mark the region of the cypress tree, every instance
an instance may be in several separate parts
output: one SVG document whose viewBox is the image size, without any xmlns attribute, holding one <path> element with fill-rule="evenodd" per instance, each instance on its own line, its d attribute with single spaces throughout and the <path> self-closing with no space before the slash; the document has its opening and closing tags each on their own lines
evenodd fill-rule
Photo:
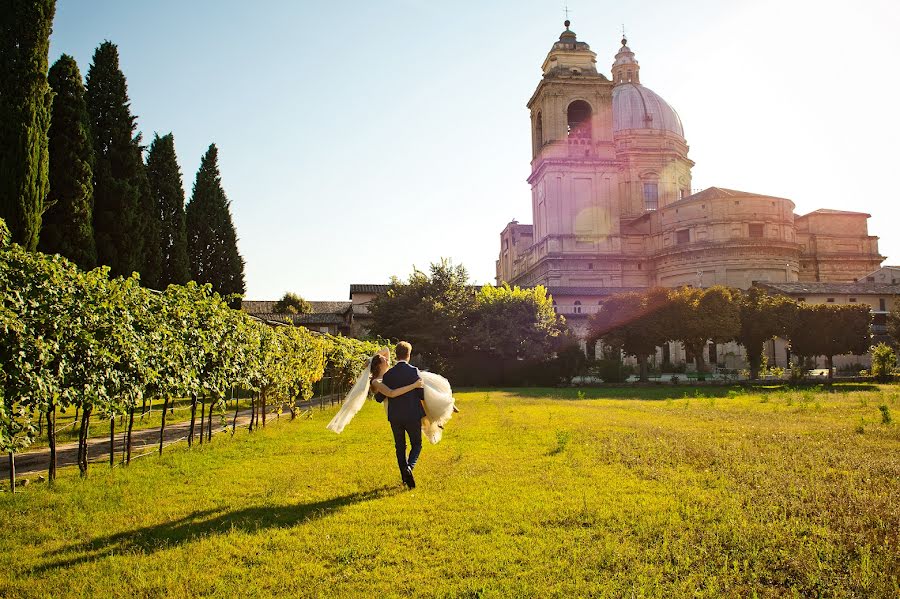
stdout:
<svg viewBox="0 0 900 599">
<path fill-rule="evenodd" d="M 146 166 L 143 161 L 143 154 L 144 148 L 141 144 L 142 139 L 140 133 L 134 140 L 135 159 L 139 162 L 141 167 L 137 176 L 138 194 L 138 205 L 136 219 L 136 225 L 142 240 L 142 252 L 139 258 L 138 268 L 141 274 L 141 281 L 144 286 L 154 289 L 159 289 L 162 273 L 163 256 L 161 249 L 161 224 L 157 203 L 149 182 L 149 174 Z"/>
<path fill-rule="evenodd" d="M 230 204 L 221 185 L 221 180 L 217 160 L 217 147 L 212 143 L 202 160 L 193 189 L 192 197 L 186 208 L 186 222 L 192 279 L 200 283 L 210 283 L 214 291 L 224 296 L 235 294 L 243 295 L 245 290 L 244 275 L 244 262 L 237 249 L 237 238 L 230 211 Z"/>
<path fill-rule="evenodd" d="M 173 135 L 170 133 L 161 137 L 156 135 L 150 146 L 147 161 L 147 170 L 151 194 L 156 206 L 156 212 L 160 227 L 158 241 L 161 264 L 159 288 L 164 289 L 170 284 L 184 284 L 191 279 L 187 248 L 187 241 L 184 204 L 185 200 L 182 178 L 175 151 Z"/>
<path fill-rule="evenodd" d="M 81 75 L 74 57 L 63 54 L 50 69 L 48 80 L 55 94 L 49 138 L 50 156 L 49 172 L 50 190 L 48 197 L 49 207 L 44 215 L 39 245 L 41 252 L 62 254 L 87 271 L 96 265 L 96 253 L 94 244 L 92 220 L 93 206 L 93 150 L 91 146 L 88 120 Z"/>
<path fill-rule="evenodd" d="M 129 276 L 133 271 L 140 270 L 143 245 L 143 233 L 139 210 L 141 203 L 141 179 L 145 176 L 139 143 L 140 138 L 135 136 L 136 120 L 131 113 L 124 74 L 120 71 L 117 47 L 107 40 L 96 49 L 86 79 L 86 100 L 95 155 L 94 180 L 94 233 L 98 264 L 109 265 L 113 276 Z"/>
<path fill-rule="evenodd" d="M 48 176 L 49 161 L 48 140 L 53 95 L 47 81 L 49 42 L 56 0 L 0 0 L 0 218 L 6 219 L 14 241 L 32 251 L 37 248 L 44 206 L 49 187 Z"/>
</svg>

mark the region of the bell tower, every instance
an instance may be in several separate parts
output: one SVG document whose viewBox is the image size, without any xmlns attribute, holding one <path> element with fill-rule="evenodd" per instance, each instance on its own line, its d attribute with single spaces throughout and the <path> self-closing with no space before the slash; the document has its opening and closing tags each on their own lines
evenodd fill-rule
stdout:
<svg viewBox="0 0 900 599">
<path fill-rule="evenodd" d="M 517 282 L 527 285 L 570 286 L 620 286 L 621 280 L 620 245 L 618 197 L 619 190 L 618 173 L 612 131 L 612 82 L 596 70 L 596 56 L 587 43 L 579 41 L 566 19 L 565 29 L 551 48 L 542 66 L 543 76 L 527 105 L 531 115 L 533 152 L 531 175 L 534 244 L 530 252 L 528 274 Z"/>
</svg>

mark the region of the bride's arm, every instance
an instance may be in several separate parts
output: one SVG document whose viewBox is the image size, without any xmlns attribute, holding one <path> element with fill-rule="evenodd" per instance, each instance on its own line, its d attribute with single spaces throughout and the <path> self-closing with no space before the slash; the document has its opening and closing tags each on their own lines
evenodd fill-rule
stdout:
<svg viewBox="0 0 900 599">
<path fill-rule="evenodd" d="M 404 394 L 418 388 L 424 388 L 424 382 L 419 378 L 415 383 L 396 389 L 392 389 L 388 387 L 381 382 L 377 381 L 373 381 L 371 387 L 377 392 L 389 398 L 393 398 Z"/>
</svg>

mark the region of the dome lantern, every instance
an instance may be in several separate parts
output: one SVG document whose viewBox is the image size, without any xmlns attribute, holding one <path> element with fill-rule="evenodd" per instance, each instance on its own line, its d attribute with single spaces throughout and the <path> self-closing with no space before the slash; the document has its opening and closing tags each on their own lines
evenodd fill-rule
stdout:
<svg viewBox="0 0 900 599">
<path fill-rule="evenodd" d="M 639 71 L 639 64 L 630 48 L 627 45 L 627 39 L 623 36 L 621 41 L 622 45 L 615 57 L 615 61 L 612 66 L 612 70 L 613 80 L 616 85 L 623 83 L 631 83 L 640 84 Z"/>
</svg>

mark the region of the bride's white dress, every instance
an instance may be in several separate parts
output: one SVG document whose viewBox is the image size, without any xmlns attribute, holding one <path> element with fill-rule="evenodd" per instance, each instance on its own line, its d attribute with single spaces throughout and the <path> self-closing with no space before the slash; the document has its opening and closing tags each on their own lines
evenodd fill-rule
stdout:
<svg viewBox="0 0 900 599">
<path fill-rule="evenodd" d="M 423 433 L 433 445 L 437 443 L 442 439 L 443 426 L 451 419 L 455 402 L 449 381 L 440 375 L 428 372 L 420 371 L 420 376 L 424 383 L 424 404 L 426 416 L 422 421 L 422 427 Z M 341 433 L 346 426 L 364 405 L 368 395 L 370 386 L 370 377 L 368 364 L 358 377 L 354 385 L 346 396 L 342 407 L 326 427 L 336 433 Z M 388 398 L 384 404 L 387 409 Z"/>
</svg>

